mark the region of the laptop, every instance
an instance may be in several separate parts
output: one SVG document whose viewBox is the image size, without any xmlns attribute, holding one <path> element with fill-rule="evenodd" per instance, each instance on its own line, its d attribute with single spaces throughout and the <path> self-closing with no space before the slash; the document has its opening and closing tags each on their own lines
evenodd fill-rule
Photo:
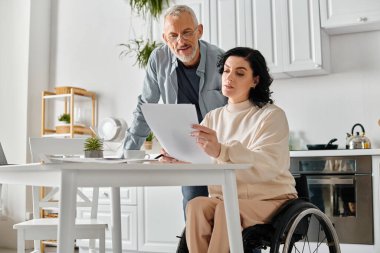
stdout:
<svg viewBox="0 0 380 253">
<path fill-rule="evenodd" d="M 32 157 L 32 162 L 39 162 L 48 158 L 44 156 L 55 155 L 62 156 L 67 155 L 71 155 L 78 156 L 83 154 L 83 150 L 85 139 L 83 138 L 75 138 L 71 139 L 67 138 L 60 138 L 38 137 L 29 137 L 30 148 Z"/>
<path fill-rule="evenodd" d="M 0 166 L 2 165 L 6 165 L 8 164 L 4 153 L 3 149 L 1 145 L 1 142 L 0 145 Z"/>
</svg>

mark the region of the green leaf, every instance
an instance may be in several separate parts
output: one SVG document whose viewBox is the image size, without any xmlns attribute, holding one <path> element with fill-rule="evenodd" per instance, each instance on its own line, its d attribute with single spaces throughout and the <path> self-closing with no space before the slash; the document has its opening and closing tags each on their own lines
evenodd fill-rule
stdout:
<svg viewBox="0 0 380 253">
<path fill-rule="evenodd" d="M 154 136 L 153 132 L 150 132 L 146 138 L 146 141 L 152 141 L 154 137 Z"/>
<path fill-rule="evenodd" d="M 99 151 L 103 150 L 103 141 L 97 137 L 90 137 L 86 139 L 84 145 L 84 151 Z"/>
<path fill-rule="evenodd" d="M 70 114 L 65 113 L 61 114 L 58 118 L 58 120 L 64 122 L 68 124 L 70 124 L 71 120 Z"/>
<path fill-rule="evenodd" d="M 143 68 L 143 69 L 147 66 L 149 58 L 154 49 L 162 45 L 162 43 L 154 41 L 148 40 L 144 41 L 143 39 L 134 39 L 125 44 L 118 45 L 126 48 L 120 53 L 119 57 L 124 57 L 128 55 L 135 56 L 136 58 L 134 65 L 138 64 L 139 68 Z"/>
<path fill-rule="evenodd" d="M 130 0 L 130 4 L 131 8 L 139 14 L 143 15 L 145 18 L 148 14 L 157 19 L 162 12 L 164 7 L 164 4 L 169 5 L 169 0 Z"/>
</svg>

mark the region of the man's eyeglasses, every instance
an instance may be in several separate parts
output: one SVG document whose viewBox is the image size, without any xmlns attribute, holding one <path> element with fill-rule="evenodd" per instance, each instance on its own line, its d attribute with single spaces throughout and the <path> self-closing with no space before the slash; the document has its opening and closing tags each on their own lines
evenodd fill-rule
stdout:
<svg viewBox="0 0 380 253">
<path fill-rule="evenodd" d="M 178 35 L 174 34 L 171 34 L 167 36 L 167 38 L 171 43 L 175 43 L 179 41 L 180 37 L 181 38 L 184 40 L 189 40 L 193 37 L 195 33 L 198 29 L 198 27 L 194 29 L 196 30 L 191 31 L 187 31 L 183 33 Z"/>
</svg>

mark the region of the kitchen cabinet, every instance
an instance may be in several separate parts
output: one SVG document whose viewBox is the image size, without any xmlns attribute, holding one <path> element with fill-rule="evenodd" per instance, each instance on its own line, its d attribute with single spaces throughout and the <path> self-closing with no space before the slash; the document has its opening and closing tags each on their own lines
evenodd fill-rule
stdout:
<svg viewBox="0 0 380 253">
<path fill-rule="evenodd" d="M 319 1 L 310 0 L 294 2 L 290 0 L 186 0 L 175 1 L 176 4 L 186 4 L 193 8 L 199 20 L 204 26 L 203 39 L 226 50 L 238 46 L 245 46 L 257 49 L 264 55 L 271 73 L 274 77 L 302 76 L 328 73 L 330 67 L 329 60 L 329 38 L 320 28 Z M 157 40 L 161 27 L 156 22 L 153 26 L 153 38 Z"/>
<path fill-rule="evenodd" d="M 137 217 L 137 189 L 134 187 L 129 187 L 127 188 L 121 188 L 120 194 L 121 202 L 121 213 L 122 235 L 122 246 L 123 252 L 136 251 L 138 250 L 137 239 L 138 232 Z M 111 188 L 100 188 L 99 195 L 98 218 L 106 222 L 107 222 L 110 227 L 111 221 L 110 196 Z M 89 252 L 89 240 L 77 240 L 77 245 L 79 248 L 81 253 Z M 106 252 L 112 252 L 112 241 L 111 232 L 108 228 L 106 232 Z M 78 208 L 78 218 L 90 218 L 91 213 L 89 208 Z M 91 196 L 91 189 L 83 188 L 80 190 L 87 196 Z"/>
<path fill-rule="evenodd" d="M 243 46 L 252 47 L 261 51 L 267 61 L 268 66 L 272 73 L 280 74 L 284 72 L 283 66 L 282 41 L 280 22 L 281 10 L 278 1 L 269 0 L 261 1 L 255 0 L 251 1 L 223 0 L 211 0 L 209 4 L 210 15 L 208 17 L 210 26 L 208 30 L 211 43 L 217 45 L 225 50 L 238 46 Z"/>
<path fill-rule="evenodd" d="M 269 69 L 275 77 L 290 76 L 299 76 L 321 74 L 327 73 L 329 69 L 329 47 L 328 38 L 320 29 L 319 8 L 318 1 L 308 0 L 295 3 L 289 0 L 285 1 L 273 0 L 247 0 L 243 1 L 231 0 L 215 0 L 209 2 L 213 5 L 210 9 L 210 23 L 217 27 L 211 27 L 211 31 L 217 31 L 216 35 L 210 34 L 211 42 L 216 44 L 226 50 L 235 46 L 245 46 L 257 49 L 263 54 L 267 61 Z"/>
<path fill-rule="evenodd" d="M 179 240 L 176 236 L 180 235 L 185 225 L 183 216 L 181 187 L 131 187 L 129 188 L 121 188 L 121 198 L 122 246 L 123 252 L 175 252 Z M 98 218 L 111 224 L 110 196 L 110 188 L 100 188 L 99 195 L 99 203 Z M 78 240 L 77 244 L 81 253 L 87 253 L 89 246 L 89 240 Z M 112 252 L 112 244 L 110 231 L 106 231 L 106 252 Z M 88 208 L 79 208 L 78 217 L 87 218 L 91 215 Z M 81 189 L 88 196 L 92 195 L 90 189 Z"/>
<path fill-rule="evenodd" d="M 353 0 L 319 0 L 320 4 L 321 26 L 330 34 L 334 34 L 358 32 L 376 30 L 380 29 L 380 1 L 376 0 L 363 0 L 359 1 Z"/>
<path fill-rule="evenodd" d="M 181 235 L 182 231 L 185 226 L 184 221 L 182 205 L 182 198 L 181 187 L 140 187 L 138 190 L 137 206 L 138 212 L 138 250 L 145 252 L 175 252 L 177 247 L 178 241 L 177 236 Z"/>
<path fill-rule="evenodd" d="M 329 38 L 320 28 L 319 8 L 318 1 L 311 0 L 305 1 L 299 1 L 295 2 L 290 0 L 285 1 L 280 1 L 282 5 L 281 7 L 282 13 L 281 17 L 282 31 L 283 73 L 285 72 L 292 76 L 299 76 L 319 74 L 324 74 L 328 72 L 330 67 L 329 54 Z"/>
</svg>

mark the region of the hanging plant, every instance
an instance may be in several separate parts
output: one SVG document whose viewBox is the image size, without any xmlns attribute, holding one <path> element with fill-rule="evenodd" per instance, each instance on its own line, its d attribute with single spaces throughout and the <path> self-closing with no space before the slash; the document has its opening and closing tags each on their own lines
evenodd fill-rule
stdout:
<svg viewBox="0 0 380 253">
<path fill-rule="evenodd" d="M 128 55 L 131 55 L 136 57 L 136 61 L 134 65 L 138 64 L 139 68 L 143 68 L 144 69 L 147 65 L 149 57 L 153 50 L 157 47 L 161 46 L 163 44 L 160 42 L 148 40 L 138 39 L 133 39 L 135 40 L 130 40 L 129 43 L 119 45 L 126 48 L 120 53 L 120 57 L 124 57 Z"/>
<path fill-rule="evenodd" d="M 166 3 L 166 5 L 169 5 L 169 0 L 130 0 L 130 5 L 133 10 L 134 10 L 139 14 L 143 14 L 141 15 L 146 16 L 146 14 L 150 14 L 153 18 L 158 18 L 161 13 L 163 9 L 164 3 Z"/>
</svg>

